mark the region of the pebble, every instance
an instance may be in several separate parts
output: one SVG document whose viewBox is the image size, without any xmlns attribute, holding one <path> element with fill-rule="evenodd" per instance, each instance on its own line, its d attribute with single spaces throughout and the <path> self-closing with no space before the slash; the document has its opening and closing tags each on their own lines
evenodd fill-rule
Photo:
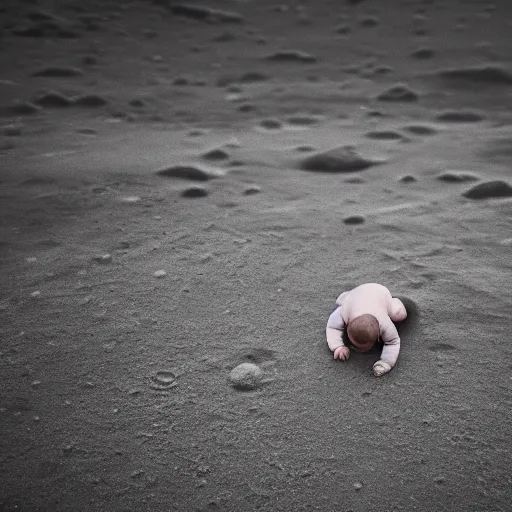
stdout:
<svg viewBox="0 0 512 512">
<path fill-rule="evenodd" d="M 263 372 L 257 365 L 250 363 L 242 363 L 234 368 L 230 373 L 229 380 L 234 388 L 240 390 L 253 390 L 259 388 L 262 384 Z"/>
<path fill-rule="evenodd" d="M 30 294 L 30 296 L 33 298 L 37 298 L 41 296 L 41 292 L 39 291 L 35 291 Z"/>
<path fill-rule="evenodd" d="M 157 278 L 162 278 L 166 276 L 167 274 L 168 273 L 164 270 L 158 270 L 154 272 L 153 276 Z"/>
<path fill-rule="evenodd" d="M 476 181 L 480 180 L 480 177 L 473 173 L 468 171 L 450 171 L 452 170 L 441 173 L 437 177 L 437 179 L 448 183 L 456 183 Z"/>
<path fill-rule="evenodd" d="M 471 188 L 462 194 L 466 198 L 477 200 L 497 198 L 512 197 L 512 188 L 507 182 L 500 180 L 494 180 L 481 183 Z"/>
<path fill-rule="evenodd" d="M 361 490 L 363 486 L 362 482 L 355 482 L 353 485 L 354 489 L 357 491 Z"/>
<path fill-rule="evenodd" d="M 295 62 L 312 63 L 317 62 L 318 58 L 310 54 L 301 51 L 291 50 L 286 51 L 279 51 L 266 56 L 266 60 L 278 62 Z"/>
<path fill-rule="evenodd" d="M 58 92 L 51 91 L 36 98 L 33 103 L 41 107 L 45 107 L 50 108 L 54 107 L 56 108 L 69 107 L 72 103 L 71 99 Z"/>
<path fill-rule="evenodd" d="M 484 119 L 483 115 L 475 111 L 469 110 L 448 110 L 437 115 L 436 118 L 439 121 L 457 123 L 464 123 L 479 122 Z"/>
<path fill-rule="evenodd" d="M 92 108 L 104 106 L 108 104 L 108 100 L 102 96 L 95 94 L 89 94 L 77 97 L 74 101 L 74 104 L 78 106 Z"/>
<path fill-rule="evenodd" d="M 203 187 L 199 186 L 193 186 L 186 189 L 181 192 L 181 196 L 187 198 L 197 198 L 206 197 L 208 194 L 208 190 Z"/>
<path fill-rule="evenodd" d="M 347 217 L 343 219 L 343 222 L 348 225 L 354 225 L 363 224 L 365 221 L 365 217 L 361 215 L 353 215 Z"/>
<path fill-rule="evenodd" d="M 103 254 L 103 255 L 92 258 L 98 263 L 104 265 L 108 264 L 112 262 L 112 255 L 110 254 Z"/>
<path fill-rule="evenodd" d="M 261 192 L 261 187 L 257 185 L 251 185 L 247 187 L 246 187 L 243 192 L 244 195 L 253 195 L 257 194 Z"/>
</svg>

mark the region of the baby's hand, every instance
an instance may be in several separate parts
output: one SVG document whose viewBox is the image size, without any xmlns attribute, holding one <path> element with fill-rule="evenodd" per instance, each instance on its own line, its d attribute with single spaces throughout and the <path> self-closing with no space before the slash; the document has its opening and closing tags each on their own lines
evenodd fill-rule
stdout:
<svg viewBox="0 0 512 512">
<path fill-rule="evenodd" d="M 350 353 L 350 351 L 348 347 L 344 346 L 340 346 L 335 349 L 334 354 L 334 359 L 340 359 L 344 361 L 348 360 Z"/>
<path fill-rule="evenodd" d="M 387 373 L 392 369 L 391 365 L 387 362 L 383 360 L 378 360 L 373 366 L 373 372 L 374 376 L 378 377 L 383 375 Z"/>
</svg>

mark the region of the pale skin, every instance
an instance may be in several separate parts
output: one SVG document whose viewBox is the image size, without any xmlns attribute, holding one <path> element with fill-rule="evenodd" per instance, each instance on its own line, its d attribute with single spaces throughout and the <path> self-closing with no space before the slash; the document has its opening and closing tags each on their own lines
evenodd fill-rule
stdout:
<svg viewBox="0 0 512 512">
<path fill-rule="evenodd" d="M 383 348 L 380 359 L 373 366 L 373 372 L 376 377 L 381 376 L 389 372 L 395 366 L 400 350 L 400 338 L 393 322 L 404 320 L 407 316 L 406 308 L 399 299 L 393 297 L 387 288 L 377 283 L 366 283 L 340 295 L 336 301 L 338 308 L 330 315 L 326 328 L 327 342 L 335 360 L 347 361 L 350 356 L 350 348 L 344 345 L 342 338 L 345 330 L 351 321 L 362 315 L 372 315 L 378 323 L 379 336 L 383 343 Z M 369 350 L 373 345 L 373 341 L 359 343 L 350 338 L 355 348 L 364 352 Z"/>
</svg>

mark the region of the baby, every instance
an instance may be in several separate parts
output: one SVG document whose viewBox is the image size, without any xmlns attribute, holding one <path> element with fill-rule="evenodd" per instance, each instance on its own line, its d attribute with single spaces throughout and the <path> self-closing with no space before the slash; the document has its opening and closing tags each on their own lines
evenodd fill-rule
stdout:
<svg viewBox="0 0 512 512">
<path fill-rule="evenodd" d="M 369 351 L 379 339 L 383 341 L 383 348 L 380 359 L 373 366 L 373 372 L 376 377 L 386 374 L 395 366 L 400 350 L 400 338 L 393 322 L 398 322 L 403 320 L 408 316 L 404 304 L 397 298 L 393 298 L 388 288 L 376 283 L 367 283 L 341 294 L 336 301 L 337 307 L 329 317 L 326 328 L 327 345 L 334 354 L 334 359 L 348 360 L 350 353 L 349 347 L 343 342 L 343 336 L 346 330 L 348 344 L 363 352 Z"/>
</svg>

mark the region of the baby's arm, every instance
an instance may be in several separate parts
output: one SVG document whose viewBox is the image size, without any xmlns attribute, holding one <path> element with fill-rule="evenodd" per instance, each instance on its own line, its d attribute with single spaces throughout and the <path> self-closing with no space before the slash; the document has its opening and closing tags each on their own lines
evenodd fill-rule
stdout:
<svg viewBox="0 0 512 512">
<path fill-rule="evenodd" d="M 386 374 L 395 366 L 400 350 L 400 338 L 395 326 L 389 317 L 386 317 L 380 324 L 380 335 L 384 345 L 380 360 L 375 363 L 373 367 L 374 376 L 380 376 Z"/>
<path fill-rule="evenodd" d="M 334 354 L 334 359 L 338 358 L 344 360 L 348 359 L 349 355 L 349 349 L 343 344 L 342 338 L 345 327 L 345 323 L 341 314 L 341 307 L 338 307 L 329 317 L 326 328 L 326 336 L 328 345 L 330 349 Z"/>
</svg>

